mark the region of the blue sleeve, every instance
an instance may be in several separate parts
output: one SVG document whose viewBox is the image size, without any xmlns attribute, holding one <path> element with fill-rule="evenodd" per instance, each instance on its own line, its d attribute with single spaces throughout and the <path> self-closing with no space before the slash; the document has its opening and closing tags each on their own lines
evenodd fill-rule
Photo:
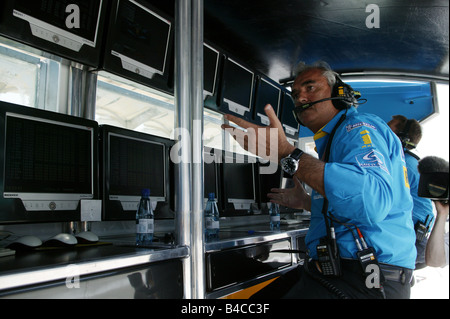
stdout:
<svg viewBox="0 0 450 319">
<path fill-rule="evenodd" d="M 406 169 L 403 163 L 399 163 L 402 158 L 402 150 L 397 149 L 402 146 L 382 127 L 382 131 L 374 127 L 362 126 L 351 130 L 341 129 L 334 139 L 342 141 L 334 144 L 331 151 L 330 162 L 326 164 L 324 180 L 325 186 L 325 192 L 336 217 L 348 220 L 356 220 L 360 224 L 372 225 L 384 220 L 394 206 L 395 187 L 407 188 L 407 183 L 405 179 Z M 398 156 L 390 156 L 396 152 Z"/>
<path fill-rule="evenodd" d="M 420 175 L 417 168 L 418 164 L 418 160 L 410 155 L 406 155 L 406 165 L 408 172 L 408 179 L 410 184 L 411 196 L 412 196 L 414 205 L 412 215 L 414 225 L 417 221 L 421 221 L 423 224 L 427 219 L 427 225 L 429 222 L 431 227 L 432 221 L 434 218 L 433 208 L 431 200 L 427 198 L 419 197 L 418 194 L 418 187 L 420 179 Z"/>
</svg>

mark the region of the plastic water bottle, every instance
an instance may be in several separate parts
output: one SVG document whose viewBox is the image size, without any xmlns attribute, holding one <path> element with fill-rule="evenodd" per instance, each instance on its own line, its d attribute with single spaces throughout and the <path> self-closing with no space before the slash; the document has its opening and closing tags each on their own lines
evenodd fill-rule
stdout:
<svg viewBox="0 0 450 319">
<path fill-rule="evenodd" d="M 274 203 L 270 203 L 269 209 L 270 221 L 270 228 L 272 231 L 275 230 L 279 230 L 280 228 L 280 209 L 278 204 Z"/>
<path fill-rule="evenodd" d="M 220 226 L 219 217 L 219 212 L 215 198 L 215 193 L 211 193 L 208 195 L 208 199 L 204 213 L 205 221 L 205 239 L 207 240 L 217 238 L 219 237 L 219 230 Z"/>
<path fill-rule="evenodd" d="M 150 189 L 143 189 L 141 194 L 141 198 L 139 204 L 136 215 L 136 246 L 143 246 L 152 244 L 154 229 L 154 214 L 152 208 L 150 197 Z"/>
</svg>

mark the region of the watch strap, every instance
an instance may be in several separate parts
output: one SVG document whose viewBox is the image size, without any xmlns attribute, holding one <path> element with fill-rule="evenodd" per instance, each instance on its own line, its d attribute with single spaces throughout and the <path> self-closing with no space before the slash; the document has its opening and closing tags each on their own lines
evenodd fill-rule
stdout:
<svg viewBox="0 0 450 319">
<path fill-rule="evenodd" d="M 303 151 L 298 148 L 296 148 L 289 156 L 294 159 L 297 160 L 301 159 L 300 158 L 304 153 Z"/>
</svg>

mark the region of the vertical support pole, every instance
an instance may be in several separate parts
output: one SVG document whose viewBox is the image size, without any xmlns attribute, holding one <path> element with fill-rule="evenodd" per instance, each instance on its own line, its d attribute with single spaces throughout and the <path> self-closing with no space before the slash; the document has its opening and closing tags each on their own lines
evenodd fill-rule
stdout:
<svg viewBox="0 0 450 319">
<path fill-rule="evenodd" d="M 190 153 L 191 149 L 190 143 L 191 121 L 191 49 L 191 2 L 184 0 L 175 0 L 175 109 L 176 127 L 175 137 L 177 141 L 178 148 L 181 152 L 179 162 L 176 166 L 175 175 L 175 180 L 176 216 L 175 221 L 177 241 L 178 245 L 191 246 L 190 238 L 191 190 L 191 157 Z M 192 284 L 191 263 L 192 256 L 183 260 L 183 280 L 184 298 L 188 299 L 192 298 L 191 288 Z"/>
<path fill-rule="evenodd" d="M 192 113 L 193 122 L 192 143 L 192 153 L 193 157 L 192 170 L 193 181 L 192 194 L 191 238 L 192 274 L 193 278 L 192 287 L 192 297 L 196 299 L 203 299 L 205 296 L 205 267 L 204 263 L 203 206 L 204 191 L 203 176 L 203 131 L 204 127 L 203 116 L 203 35 L 203 0 L 191 0 L 192 6 L 192 36 L 191 40 L 192 46 L 192 67 L 191 71 L 192 95 L 192 104 L 193 108 Z"/>
</svg>

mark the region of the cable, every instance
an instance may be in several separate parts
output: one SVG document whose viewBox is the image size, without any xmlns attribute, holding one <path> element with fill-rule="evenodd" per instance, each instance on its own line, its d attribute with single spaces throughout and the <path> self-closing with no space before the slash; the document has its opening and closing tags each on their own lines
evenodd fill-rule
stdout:
<svg viewBox="0 0 450 319">
<path fill-rule="evenodd" d="M 347 295 L 325 279 L 311 272 L 308 267 L 308 262 L 305 262 L 303 268 L 304 266 L 305 273 L 309 275 L 312 278 L 317 281 L 325 288 L 329 291 L 334 294 L 340 299 L 351 299 L 351 298 L 347 296 Z"/>
</svg>

